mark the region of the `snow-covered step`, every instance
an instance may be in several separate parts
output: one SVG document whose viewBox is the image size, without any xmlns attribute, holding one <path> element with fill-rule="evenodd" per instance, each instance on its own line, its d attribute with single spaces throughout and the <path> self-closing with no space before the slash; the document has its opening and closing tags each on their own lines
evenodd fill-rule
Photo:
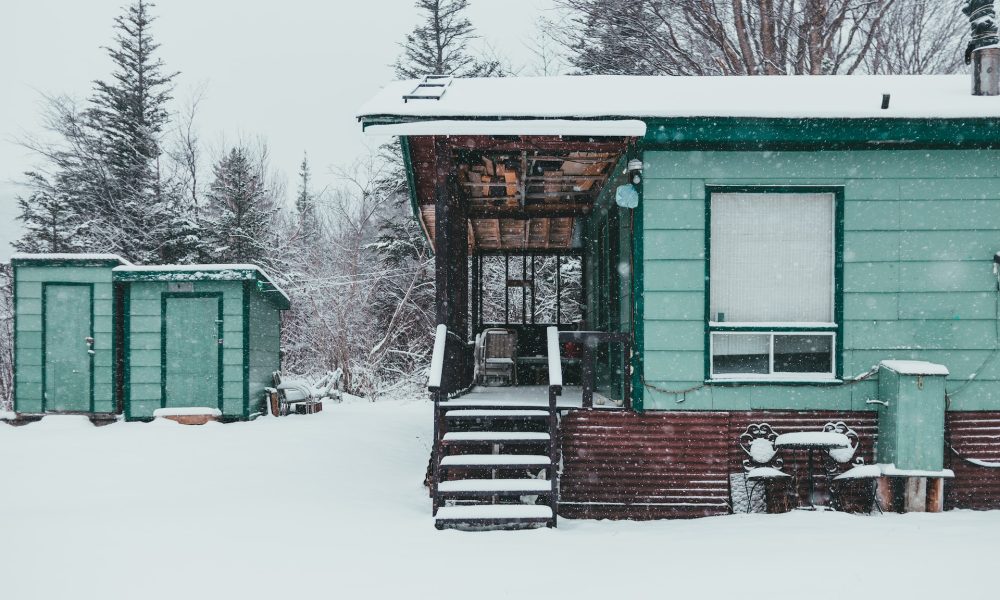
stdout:
<svg viewBox="0 0 1000 600">
<path fill-rule="evenodd" d="M 468 454 L 464 455 L 454 455 L 443 457 L 441 461 L 441 467 L 497 467 L 546 466 L 550 465 L 550 457 L 542 455 L 521 455 L 499 454 Z"/>
<path fill-rule="evenodd" d="M 444 481 L 439 483 L 437 489 L 439 494 L 537 494 L 550 492 L 552 488 L 552 482 L 547 480 L 533 479 L 465 479 L 463 480 Z"/>
<path fill-rule="evenodd" d="M 545 419 L 549 417 L 549 412 L 544 410 L 526 410 L 522 409 L 512 410 L 488 409 L 456 409 L 449 410 L 444 414 L 448 418 L 468 419 L 479 418 L 501 418 L 524 419 Z"/>
<path fill-rule="evenodd" d="M 470 442 L 482 442 L 505 443 L 511 444 L 518 443 L 532 443 L 547 442 L 551 439 L 548 433 L 540 432 L 502 432 L 480 431 L 470 431 L 468 432 L 451 432 L 445 433 L 442 439 L 443 443 Z"/>
<path fill-rule="evenodd" d="M 508 520 L 541 521 L 551 519 L 553 515 L 551 507 L 542 505 L 505 504 L 500 505 L 485 505 L 457 506 L 440 507 L 434 519 L 438 521 L 485 521 Z"/>
</svg>

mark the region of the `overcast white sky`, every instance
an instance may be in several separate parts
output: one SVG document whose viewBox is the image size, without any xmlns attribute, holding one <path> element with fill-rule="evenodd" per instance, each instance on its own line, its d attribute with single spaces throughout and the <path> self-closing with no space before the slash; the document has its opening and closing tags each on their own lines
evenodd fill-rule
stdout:
<svg viewBox="0 0 1000 600">
<path fill-rule="evenodd" d="M 348 165 L 366 151 L 366 141 L 353 117 L 355 110 L 382 85 L 393 78 L 390 65 L 399 53 L 398 44 L 416 23 L 417 15 L 413 0 L 284 0 L 277 2 L 258 0 L 160 0 L 155 11 L 159 18 L 154 30 L 168 69 L 179 71 L 175 103 L 189 99 L 200 84 L 208 90 L 199 114 L 201 136 L 212 148 L 242 136 L 265 135 L 271 150 L 274 167 L 285 173 L 292 189 L 303 151 L 308 151 L 317 188 L 333 182 L 330 167 Z M 112 66 L 102 46 L 111 44 L 113 19 L 129 0 L 0 0 L 0 260 L 6 260 L 11 250 L 8 243 L 18 235 L 14 197 L 21 191 L 15 184 L 37 159 L 16 144 L 15 139 L 38 130 L 43 94 L 88 97 L 93 79 L 107 78 Z M 530 65 L 532 55 L 526 46 L 535 35 L 539 18 L 551 15 L 553 0 L 516 0 L 504 4 L 488 0 L 471 0 L 469 15 L 485 43 L 509 58 L 514 66 Z"/>
</svg>

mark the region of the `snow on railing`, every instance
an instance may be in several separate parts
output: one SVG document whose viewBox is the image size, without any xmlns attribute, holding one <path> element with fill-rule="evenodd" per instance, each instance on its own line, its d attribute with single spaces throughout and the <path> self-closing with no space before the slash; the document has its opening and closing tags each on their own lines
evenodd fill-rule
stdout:
<svg viewBox="0 0 1000 600">
<path fill-rule="evenodd" d="M 428 384 L 428 388 L 432 391 L 437 391 L 440 389 L 443 369 L 447 331 L 447 326 L 444 324 L 438 324 L 436 330 Z"/>
<path fill-rule="evenodd" d="M 559 345 L 559 333 L 557 327 L 547 327 L 547 345 L 548 361 L 549 383 L 550 387 L 562 387 L 563 383 L 562 377 L 561 360 Z"/>
</svg>

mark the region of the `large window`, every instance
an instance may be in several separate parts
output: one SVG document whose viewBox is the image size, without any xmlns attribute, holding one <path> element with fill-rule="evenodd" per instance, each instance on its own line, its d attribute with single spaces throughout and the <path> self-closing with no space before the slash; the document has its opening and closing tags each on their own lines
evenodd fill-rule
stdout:
<svg viewBox="0 0 1000 600">
<path fill-rule="evenodd" d="M 836 356 L 838 325 L 836 321 L 836 194 L 835 190 L 800 189 L 782 190 L 717 188 L 710 191 L 711 228 L 710 235 L 709 312 L 710 378 L 714 380 L 753 379 L 795 380 L 834 379 L 837 373 Z"/>
</svg>

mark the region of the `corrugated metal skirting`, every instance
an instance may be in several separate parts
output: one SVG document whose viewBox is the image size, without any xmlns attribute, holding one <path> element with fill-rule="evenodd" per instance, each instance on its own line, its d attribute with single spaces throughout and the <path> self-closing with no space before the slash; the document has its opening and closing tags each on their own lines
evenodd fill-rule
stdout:
<svg viewBox="0 0 1000 600">
<path fill-rule="evenodd" d="M 860 435 L 859 456 L 871 463 L 877 427 L 875 414 L 870 412 L 794 411 L 718 412 L 647 412 L 642 414 L 594 410 L 569 412 L 562 419 L 563 469 L 560 490 L 560 515 L 572 518 L 642 519 L 683 518 L 727 514 L 731 511 L 729 473 L 742 473 L 743 452 L 737 445 L 738 437 L 750 423 L 768 422 L 779 433 L 806 430 L 818 430 L 830 421 L 844 421 Z M 806 452 L 786 451 L 782 453 L 786 472 L 805 474 Z M 798 479 L 800 497 L 805 498 L 807 479 L 802 475 Z M 824 493 L 824 479 L 819 476 L 817 490 Z"/>
<path fill-rule="evenodd" d="M 946 443 L 945 456 L 946 466 L 955 472 L 955 478 L 946 482 L 945 509 L 962 508 L 983 510 L 990 509 L 1000 509 L 1000 445 L 1000 412 L 951 412 L 946 415 Z M 989 463 L 989 466 L 977 465 L 967 459 Z"/>
</svg>

